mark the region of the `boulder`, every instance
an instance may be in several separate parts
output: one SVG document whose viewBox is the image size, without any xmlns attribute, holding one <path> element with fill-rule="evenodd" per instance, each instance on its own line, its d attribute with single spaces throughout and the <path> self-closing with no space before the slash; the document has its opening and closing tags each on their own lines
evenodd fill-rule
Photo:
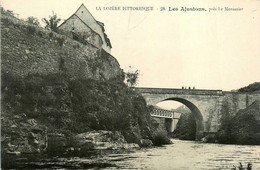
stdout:
<svg viewBox="0 0 260 170">
<path fill-rule="evenodd" d="M 49 154 L 57 154 L 64 153 L 67 147 L 67 144 L 68 142 L 65 136 L 63 135 L 65 134 L 55 133 L 49 133 L 47 137 L 47 143 L 46 152 Z"/>
<path fill-rule="evenodd" d="M 153 143 L 151 140 L 147 139 L 141 139 L 140 142 L 140 147 L 150 147 L 154 144 Z"/>
<path fill-rule="evenodd" d="M 25 119 L 25 120 L 20 116 L 16 116 L 16 118 L 14 119 L 10 119 L 13 117 L 9 116 L 11 117 L 6 117 L 6 121 L 4 122 L 3 122 L 1 139 L 2 151 L 3 154 L 15 154 L 13 155 L 22 154 L 30 154 L 39 153 L 43 152 L 46 145 L 46 137 L 47 133 L 46 131 L 46 127 L 37 125 L 33 126 Z M 11 123 L 13 125 L 8 125 Z M 35 122 L 37 121 L 33 121 L 31 122 Z"/>
<path fill-rule="evenodd" d="M 74 144 L 75 150 L 81 150 L 79 151 L 95 149 L 101 150 L 112 149 L 128 149 L 137 148 L 140 146 L 137 144 L 128 144 L 125 139 L 123 135 L 120 132 L 116 131 L 115 132 L 109 131 L 99 130 L 101 131 L 95 131 L 87 132 L 76 135 L 74 140 L 75 140 Z"/>
</svg>

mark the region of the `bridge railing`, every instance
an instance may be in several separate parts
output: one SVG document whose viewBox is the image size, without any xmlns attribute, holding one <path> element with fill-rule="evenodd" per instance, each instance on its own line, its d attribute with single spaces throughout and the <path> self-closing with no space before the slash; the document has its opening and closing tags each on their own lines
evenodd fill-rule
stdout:
<svg viewBox="0 0 260 170">
<path fill-rule="evenodd" d="M 160 109 L 154 108 L 152 112 L 151 113 L 150 112 L 151 116 L 158 117 L 170 118 L 174 118 L 174 112 L 172 111 Z"/>
<path fill-rule="evenodd" d="M 177 111 L 178 112 L 171 110 L 166 110 L 158 108 L 154 108 L 152 112 L 149 114 L 154 117 L 168 118 L 175 119 L 179 119 L 181 114 L 182 114 L 181 112 Z"/>
<path fill-rule="evenodd" d="M 151 116 L 156 117 L 171 118 L 173 118 L 173 114 L 169 113 L 161 113 L 157 112 L 153 112 L 149 114 L 151 114 Z"/>
<path fill-rule="evenodd" d="M 223 95 L 223 91 L 221 90 L 210 90 L 194 89 L 178 89 L 162 88 L 141 88 L 137 87 L 139 88 L 135 88 L 136 91 L 140 93 L 144 93 L 161 94 L 181 94 L 198 95 Z"/>
</svg>

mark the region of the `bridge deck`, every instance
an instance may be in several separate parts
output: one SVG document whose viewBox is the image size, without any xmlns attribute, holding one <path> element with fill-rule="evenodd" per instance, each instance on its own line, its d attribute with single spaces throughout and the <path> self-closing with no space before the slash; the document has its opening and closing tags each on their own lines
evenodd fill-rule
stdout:
<svg viewBox="0 0 260 170">
<path fill-rule="evenodd" d="M 164 94 L 179 94 L 196 95 L 223 95 L 223 91 L 221 90 L 210 90 L 194 89 L 179 89 L 163 88 L 145 88 L 139 87 L 134 89 L 140 93 Z"/>
</svg>

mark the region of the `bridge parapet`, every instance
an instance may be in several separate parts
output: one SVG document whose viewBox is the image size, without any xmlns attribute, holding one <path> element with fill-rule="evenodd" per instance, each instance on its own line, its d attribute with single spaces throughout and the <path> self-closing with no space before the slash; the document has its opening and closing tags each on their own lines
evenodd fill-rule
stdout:
<svg viewBox="0 0 260 170">
<path fill-rule="evenodd" d="M 141 88 L 137 87 L 139 88 L 135 88 L 136 91 L 140 93 L 144 93 L 159 94 L 179 94 L 196 95 L 223 95 L 223 91 L 221 90 L 214 90 L 190 89 L 179 89 L 163 88 Z"/>
</svg>

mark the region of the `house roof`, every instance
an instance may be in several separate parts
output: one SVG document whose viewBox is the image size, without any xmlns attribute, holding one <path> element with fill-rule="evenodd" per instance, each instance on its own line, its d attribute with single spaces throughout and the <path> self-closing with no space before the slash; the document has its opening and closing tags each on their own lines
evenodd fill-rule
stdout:
<svg viewBox="0 0 260 170">
<path fill-rule="evenodd" d="M 81 7 L 84 7 L 93 19 L 97 22 L 98 22 L 90 12 L 83 3 L 82 3 L 80 7 L 78 8 L 74 14 L 75 14 L 79 11 Z"/>
<path fill-rule="evenodd" d="M 104 27 L 104 23 L 100 22 L 101 21 L 96 21 L 97 23 L 103 27 Z"/>
<path fill-rule="evenodd" d="M 59 28 L 61 26 L 74 16 L 75 16 L 81 20 L 81 22 L 82 22 L 89 28 L 96 33 L 101 37 L 101 35 L 99 35 L 99 34 L 96 30 L 86 23 L 86 21 L 85 21 L 76 14 L 81 8 L 82 7 L 84 7 L 97 24 L 101 26 L 103 33 L 104 31 L 105 33 L 104 27 L 104 23 L 101 22 L 96 20 L 93 16 L 85 6 L 83 3 L 82 3 L 80 7 L 78 8 L 74 14 L 73 14 L 60 25 L 59 24 Z M 104 33 L 104 37 L 107 44 L 109 46 L 112 48 L 112 46 L 109 39 L 108 39 L 106 34 Z"/>
</svg>

